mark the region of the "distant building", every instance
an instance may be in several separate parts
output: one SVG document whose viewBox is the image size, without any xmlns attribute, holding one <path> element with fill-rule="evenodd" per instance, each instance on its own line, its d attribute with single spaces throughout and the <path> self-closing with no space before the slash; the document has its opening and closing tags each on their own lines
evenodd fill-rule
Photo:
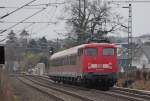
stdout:
<svg viewBox="0 0 150 101">
<path fill-rule="evenodd" d="M 117 44 L 117 57 L 119 70 L 120 72 L 124 72 L 126 67 L 127 67 L 127 60 L 128 62 L 127 53 L 127 48 L 123 46 L 125 45 L 126 47 L 126 44 L 122 43 L 124 44 L 121 43 L 119 44 Z"/>
<path fill-rule="evenodd" d="M 150 46 L 146 45 L 143 45 L 140 47 L 135 51 L 134 52 L 133 60 L 132 61 L 132 65 L 137 67 L 139 69 L 144 69 L 142 68 L 149 69 L 150 71 Z"/>
<path fill-rule="evenodd" d="M 136 66 L 132 65 L 132 67 L 128 67 L 129 62 L 131 62 L 131 61 L 128 56 L 128 43 L 117 43 L 117 54 L 118 64 L 119 70 L 120 72 L 129 71 L 133 71 L 137 70 Z M 134 43 L 132 45 L 133 51 L 132 49 L 132 54 L 134 54 L 135 50 L 137 50 L 139 46 L 140 45 L 138 45 Z"/>
<path fill-rule="evenodd" d="M 142 35 L 144 36 L 140 36 L 138 39 L 143 43 L 150 42 L 150 35 Z"/>
</svg>

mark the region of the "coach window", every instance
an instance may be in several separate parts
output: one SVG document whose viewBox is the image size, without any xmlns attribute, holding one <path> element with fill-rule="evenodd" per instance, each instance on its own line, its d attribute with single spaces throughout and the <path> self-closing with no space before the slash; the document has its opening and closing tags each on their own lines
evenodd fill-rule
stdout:
<svg viewBox="0 0 150 101">
<path fill-rule="evenodd" d="M 69 64 L 69 56 L 66 57 L 67 63 L 68 66 Z"/>
<path fill-rule="evenodd" d="M 56 59 L 55 61 L 55 65 L 57 68 L 58 64 L 58 59 Z"/>
<path fill-rule="evenodd" d="M 81 56 L 83 53 L 83 48 L 79 48 L 81 49 L 78 49 L 78 56 Z"/>
<path fill-rule="evenodd" d="M 52 62 L 52 66 L 55 66 L 55 61 L 53 60 Z"/>
<path fill-rule="evenodd" d="M 71 65 L 71 56 L 68 56 L 68 64 Z"/>
<path fill-rule="evenodd" d="M 56 60 L 53 60 L 52 63 L 55 68 L 56 65 Z"/>
<path fill-rule="evenodd" d="M 67 61 L 66 57 L 64 57 L 64 65 L 66 65 Z"/>
<path fill-rule="evenodd" d="M 65 59 L 61 58 L 61 65 L 64 65 L 64 60 Z"/>
<path fill-rule="evenodd" d="M 74 56 L 74 65 L 76 65 L 76 60 L 77 56 L 75 54 Z"/>
<path fill-rule="evenodd" d="M 57 64 L 55 65 L 60 66 L 61 62 L 61 59 L 59 58 L 55 61 L 57 61 Z"/>
<path fill-rule="evenodd" d="M 96 48 L 85 48 L 85 55 L 90 56 L 97 56 L 98 54 L 98 49 Z"/>
<path fill-rule="evenodd" d="M 63 65 L 62 64 L 62 58 L 59 58 L 58 62 L 59 60 L 59 66 Z"/>
<path fill-rule="evenodd" d="M 62 66 L 66 65 L 66 57 L 62 57 L 61 62 L 62 60 L 62 65 L 61 63 Z"/>
<path fill-rule="evenodd" d="M 114 48 L 103 48 L 103 55 L 114 55 Z"/>
<path fill-rule="evenodd" d="M 59 58 L 55 61 L 57 61 L 57 64 L 55 65 L 59 66 L 60 62 Z"/>
</svg>

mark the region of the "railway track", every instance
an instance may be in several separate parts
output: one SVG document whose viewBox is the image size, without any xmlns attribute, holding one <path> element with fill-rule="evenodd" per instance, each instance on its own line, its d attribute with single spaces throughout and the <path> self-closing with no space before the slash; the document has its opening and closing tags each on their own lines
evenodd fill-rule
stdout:
<svg viewBox="0 0 150 101">
<path fill-rule="evenodd" d="M 118 97 L 129 100 L 130 101 L 150 101 L 150 92 L 143 91 L 139 90 L 136 90 L 124 88 L 115 87 L 111 89 L 108 91 L 102 91 L 94 89 L 91 89 L 79 87 L 70 85 L 63 84 L 59 84 L 53 83 L 59 86 L 69 87 L 73 89 L 79 89 L 84 91 L 91 92 L 93 94 L 97 94 L 95 95 L 101 94 L 110 95 L 108 96 Z M 35 78 L 37 80 L 39 79 L 43 81 L 48 84 L 48 82 L 51 82 L 48 78 L 44 77 L 32 77 Z"/>
<path fill-rule="evenodd" d="M 38 86 L 28 82 L 27 80 L 23 79 L 23 77 L 18 77 L 17 79 L 21 81 L 22 83 L 26 84 L 26 85 L 31 87 L 44 94 L 48 96 L 49 96 L 57 101 L 57 100 L 60 101 L 64 101 L 64 100 L 46 91 L 42 88 Z"/>
<path fill-rule="evenodd" d="M 134 98 L 136 98 L 140 101 L 145 101 L 143 100 L 148 101 L 150 100 L 150 92 L 146 91 L 138 90 L 126 88 L 122 88 L 116 87 L 112 89 L 111 92 L 118 93 L 130 96 Z"/>
<path fill-rule="evenodd" d="M 100 91 L 96 90 L 93 91 L 97 93 L 102 93 L 108 95 L 116 97 L 118 97 L 129 100 L 130 101 L 150 101 L 150 95 L 142 95 L 134 93 L 128 92 L 129 91 L 124 91 L 120 89 L 121 90 L 113 90 L 115 89 L 105 92 Z"/>
<path fill-rule="evenodd" d="M 64 84 L 60 83 L 56 83 L 48 78 L 49 77 L 36 76 L 31 76 L 29 77 L 39 81 L 46 82 L 44 83 L 49 85 L 52 84 L 57 86 L 66 87 L 67 87 L 78 90 L 90 91 L 90 89 L 82 87 L 79 87 L 74 85 Z"/>
<path fill-rule="evenodd" d="M 40 82 L 36 80 L 35 80 L 32 78 L 27 77 L 23 78 L 25 80 L 21 80 L 22 78 L 19 78 L 21 81 L 25 83 L 28 83 L 24 81 L 27 80 L 25 81 L 31 82 L 33 82 L 29 84 L 29 83 L 27 84 L 47 94 L 56 98 L 57 99 L 59 100 L 57 101 L 95 101 L 92 99 L 90 99 L 81 95 L 68 91 L 62 89 L 57 87 L 51 86 L 44 83 L 46 82 L 41 82 L 40 80 Z M 34 83 L 34 87 L 33 85 Z"/>
</svg>

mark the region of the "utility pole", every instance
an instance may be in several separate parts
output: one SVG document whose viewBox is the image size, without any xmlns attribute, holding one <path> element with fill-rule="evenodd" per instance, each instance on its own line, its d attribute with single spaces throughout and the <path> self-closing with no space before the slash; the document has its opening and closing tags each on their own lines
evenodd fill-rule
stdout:
<svg viewBox="0 0 150 101">
<path fill-rule="evenodd" d="M 122 7 L 124 8 L 128 8 L 129 9 L 128 13 L 129 11 L 128 22 L 128 56 L 127 54 L 128 59 L 127 63 L 128 69 L 132 69 L 132 61 L 133 55 L 132 54 L 133 50 L 132 45 L 132 4 L 135 3 L 150 3 L 150 1 L 148 0 L 142 0 L 144 1 L 140 0 L 134 1 L 136 0 L 132 1 L 134 0 L 109 0 L 109 3 L 127 3 L 128 5 L 128 7 Z"/>
<path fill-rule="evenodd" d="M 127 63 L 127 72 L 126 70 L 127 75 L 126 73 L 126 80 L 127 80 L 126 84 L 127 82 L 126 86 L 128 86 L 128 82 L 129 78 L 128 72 L 129 74 L 131 69 L 132 72 L 133 69 L 132 64 L 133 54 L 132 56 L 133 49 L 132 45 L 133 47 L 132 43 L 133 45 L 132 40 L 132 3 L 150 3 L 150 1 L 145 1 L 147 0 L 143 1 L 145 0 L 141 1 L 143 0 L 139 1 L 141 0 L 136 1 L 130 0 L 122 1 L 124 0 L 116 1 L 118 0 L 114 1 L 115 0 L 109 2 L 109 3 L 113 2 L 120 3 L 127 3 L 128 5 L 128 7 L 122 7 L 124 8 L 128 8 L 129 9 L 128 13 L 129 11 L 128 22 L 128 48 Z"/>
<path fill-rule="evenodd" d="M 128 8 L 129 9 L 128 13 L 129 11 L 128 18 L 128 51 L 127 60 L 128 58 L 127 65 L 128 69 L 131 69 L 132 67 L 132 5 L 133 4 L 129 3 L 129 6 L 125 7 L 122 8 Z"/>
<path fill-rule="evenodd" d="M 127 66 L 126 77 L 127 83 L 126 81 L 126 86 L 128 86 L 129 74 L 130 73 L 129 70 L 132 70 L 132 5 L 130 2 L 128 7 L 122 7 L 124 8 L 128 8 L 129 9 L 128 13 L 129 11 L 128 18 L 128 48 L 127 53 L 128 51 L 127 58 Z"/>
<path fill-rule="evenodd" d="M 132 56 L 133 58 L 132 53 L 132 5 L 130 2 L 129 7 L 129 11 L 128 24 L 128 60 L 129 58 L 128 64 L 128 66 L 131 70 L 132 66 Z"/>
</svg>

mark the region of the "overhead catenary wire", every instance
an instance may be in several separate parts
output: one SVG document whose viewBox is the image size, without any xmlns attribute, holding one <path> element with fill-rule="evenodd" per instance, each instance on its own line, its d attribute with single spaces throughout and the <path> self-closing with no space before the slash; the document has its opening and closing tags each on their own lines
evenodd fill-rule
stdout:
<svg viewBox="0 0 150 101">
<path fill-rule="evenodd" d="M 47 24 L 43 28 L 40 28 L 36 32 L 41 33 L 43 30 L 47 29 L 49 27 L 49 24 L 57 24 L 57 21 L 53 22 L 51 21 L 54 16 L 56 12 L 56 11 L 54 11 L 54 14 L 51 15 L 50 19 L 49 19 L 50 21 L 47 21 L 47 22 L 36 22 L 34 24 Z M 27 23 L 30 23 L 30 22 L 27 22 Z M 48 7 L 48 6 L 47 6 Z M 47 13 L 46 14 L 47 14 Z M 26 22 L 25 22 L 26 23 Z M 36 28 L 37 29 L 37 28 Z M 42 29 L 42 30 L 41 30 Z M 37 33 L 36 34 L 37 34 Z"/>
<path fill-rule="evenodd" d="M 30 24 L 23 28 L 24 29 L 26 29 L 34 25 L 36 23 L 30 23 Z M 20 30 L 15 33 L 18 33 L 22 31 L 23 30 Z"/>
<path fill-rule="evenodd" d="M 24 22 L 17 22 L 9 21 L 11 22 L 7 21 L 0 21 L 0 23 L 49 23 L 47 24 L 52 23 L 54 24 L 58 22 L 45 21 L 45 22 L 40 21 L 38 22 L 34 21 Z"/>
<path fill-rule="evenodd" d="M 57 6 L 54 7 L 56 8 L 51 9 L 50 12 L 51 12 L 49 21 L 47 22 L 51 22 L 51 19 L 52 21 L 54 17 L 56 12 L 57 12 Z M 49 26 L 50 23 L 47 24 L 45 23 L 46 24 L 44 28 L 40 28 L 37 30 L 36 31 L 36 32 L 41 33 L 45 32 L 43 31 L 44 29 L 45 30 L 50 27 Z M 64 4 L 62 3 L 58 3 L 56 0 L 55 3 L 49 3 L 51 2 L 47 3 L 47 8 L 48 6 L 48 4 Z M 59 22 L 56 21 L 51 24 L 57 24 Z M 45 13 L 48 14 L 50 13 Z M 40 5 L 41 5 L 41 4 L 40 3 Z M 53 12 L 53 13 L 52 14 L 52 12 Z M 48 18 L 49 18 L 49 17 L 48 16 Z M 41 30 L 41 29 L 42 29 L 42 30 Z"/>
<path fill-rule="evenodd" d="M 20 7 L 14 6 L 0 6 L 0 9 L 18 9 Z M 28 7 L 28 5 L 25 7 L 21 9 L 41 9 L 43 7 Z"/>
<path fill-rule="evenodd" d="M 54 6 L 59 5 L 66 4 L 66 2 L 61 2 L 63 3 L 52 3 L 40 4 L 28 5 L 29 6 Z"/>
<path fill-rule="evenodd" d="M 28 5 L 27 5 L 21 9 L 41 9 L 41 7 L 31 7 L 34 6 L 54 6 L 64 4 L 66 3 L 64 2 L 60 3 L 52 3 L 42 4 Z M 21 7 L 11 6 L 0 6 L 0 9 L 19 9 Z"/>
<path fill-rule="evenodd" d="M 30 24 L 23 29 L 26 29 L 34 25 L 36 23 L 32 23 Z"/>
<path fill-rule="evenodd" d="M 1 39 L 0 42 L 2 42 L 6 40 L 8 38 L 3 38 L 5 39 Z"/>
<path fill-rule="evenodd" d="M 0 33 L 1 34 L 13 28 L 21 23 L 34 16 L 46 9 L 47 8 L 44 8 L 36 12 L 30 16 L 17 23 L 6 29 L 1 32 Z"/>
<path fill-rule="evenodd" d="M 16 11 L 20 10 L 26 6 L 36 1 L 37 0 L 33 0 L 20 7 L 11 12 L 6 14 L 1 17 L 0 18 L 1 19 L 5 18 L 10 15 L 16 12 Z"/>
<path fill-rule="evenodd" d="M 132 70 L 133 72 L 133 68 L 134 69 L 132 65 L 133 55 L 133 49 L 134 51 L 133 46 L 133 41 L 132 37 L 133 39 L 132 32 L 132 4 L 139 3 L 150 3 L 150 0 L 125 0 L 127 1 L 123 0 L 114 0 L 107 2 L 110 3 L 119 3 L 117 4 L 122 3 L 122 4 L 125 3 L 129 5 L 125 7 L 121 7 L 124 8 L 128 8 L 129 15 L 128 16 L 128 48 L 127 52 L 128 54 L 127 55 L 128 61 L 126 62 L 127 66 L 126 65 L 127 69 L 126 74 L 127 72 L 126 77 L 127 81 L 130 81 L 129 80 L 129 72 L 130 74 Z M 127 83 L 128 86 L 128 82 Z"/>
<path fill-rule="evenodd" d="M 122 3 L 149 3 L 150 1 L 150 0 L 108 0 L 109 3 L 115 2 Z"/>
<path fill-rule="evenodd" d="M 34 25 L 36 23 L 32 23 L 30 24 L 23 29 L 26 29 Z M 7 37 L 6 37 L 2 39 L 1 38 L 0 42 L 2 42 L 6 40 L 7 39 L 9 38 Z M 18 33 L 22 31 L 23 30 L 19 30 L 15 33 Z M 1 29 L 0 31 L 2 31 Z M 2 36 L 1 34 L 0 36 Z"/>
<path fill-rule="evenodd" d="M 39 47 L 35 48 L 34 46 L 34 48 L 22 46 L 13 46 L 13 48 L 22 48 L 21 49 L 23 48 L 28 50 L 33 49 L 41 50 L 42 52 L 42 50 L 45 51 L 49 51 L 49 49 L 50 47 L 45 48 Z M 12 48 L 11 46 L 6 46 L 6 48 Z M 5 38 L 5 40 L 6 40 L 6 39 Z"/>
<path fill-rule="evenodd" d="M 26 23 L 24 24 L 31 23 L 31 26 L 37 23 L 38 24 L 42 23 L 40 24 L 44 23 L 42 24 L 57 24 L 57 22 L 46 21 L 44 22 L 41 21 L 37 22 L 35 21 L 25 22 L 25 20 L 21 20 L 23 21 L 17 22 L 13 21 L 15 22 L 11 21 L 10 22 L 8 21 L 4 21 L 6 22 L 0 21 L 0 23 L 16 23 L 16 24 L 12 26 L 1 31 L 0 30 L 0 34 L 1 34 L 11 29 L 20 24 Z M 39 8 L 51 6 L 55 6 L 57 8 L 58 5 L 61 5 L 66 3 L 67 2 L 63 2 L 61 3 L 56 2 L 54 3 L 41 4 L 37 4 L 29 5 L 29 4 L 21 8 L 22 7 L 17 8 L 19 7 L 16 8 L 19 9 L 20 8 L 21 9 L 27 8 L 30 9 L 29 7 L 33 8 L 37 8 L 35 7 Z M 30 1 L 33 2 L 37 0 L 32 0 L 34 1 Z M 10 7 L 8 6 L 7 6 L 8 8 Z M 51 15 L 54 16 L 54 14 Z M 2 18 L 1 16 L 0 19 Z M 54 13 L 56 13 L 55 11 Z"/>
</svg>

